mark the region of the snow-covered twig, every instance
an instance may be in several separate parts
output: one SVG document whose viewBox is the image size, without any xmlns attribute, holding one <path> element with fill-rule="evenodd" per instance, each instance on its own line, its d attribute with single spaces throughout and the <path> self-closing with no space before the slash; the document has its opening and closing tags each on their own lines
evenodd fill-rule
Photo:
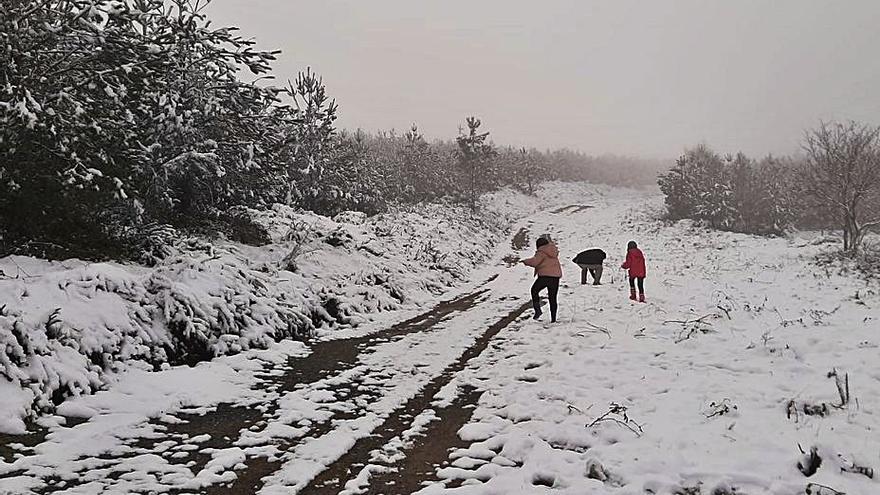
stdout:
<svg viewBox="0 0 880 495">
<path fill-rule="evenodd" d="M 842 408 L 846 407 L 850 402 L 850 395 L 848 377 L 848 373 L 844 374 L 842 379 L 835 369 L 828 373 L 828 378 L 835 378 L 835 383 L 841 402 L 841 403 L 835 407 Z"/>
<path fill-rule="evenodd" d="M 840 460 L 842 464 L 841 468 L 841 472 L 844 472 L 858 474 L 868 477 L 870 479 L 874 479 L 874 469 L 870 467 L 866 466 L 859 465 L 854 462 L 849 461 L 841 455 L 839 455 Z"/>
<path fill-rule="evenodd" d="M 637 436 L 641 436 L 643 432 L 642 426 L 637 423 L 627 416 L 627 407 L 613 402 L 609 406 L 609 410 L 585 426 L 588 427 L 592 427 L 601 422 L 605 422 L 610 421 L 627 428 Z M 621 418 L 611 417 L 615 414 Z"/>
<path fill-rule="evenodd" d="M 728 413 L 732 410 L 736 410 L 738 409 L 736 404 L 733 404 L 729 398 L 725 398 L 718 402 L 714 401 L 710 403 L 711 412 L 704 415 L 708 419 L 717 416 L 721 416 Z"/>
<path fill-rule="evenodd" d="M 774 310 L 780 318 L 782 327 L 787 327 L 794 324 L 795 323 L 799 323 L 803 325 L 803 319 L 802 317 L 798 319 L 792 320 L 788 320 L 784 318 L 777 308 L 774 307 Z"/>
<path fill-rule="evenodd" d="M 9 260 L 16 266 L 19 273 L 17 274 L 15 278 L 32 278 L 35 277 L 31 275 L 26 271 L 17 263 L 13 257 L 9 257 Z M 23 273 L 24 277 L 21 277 Z"/>
<path fill-rule="evenodd" d="M 583 414 L 583 411 L 577 407 L 570 403 L 566 403 L 569 415 L 572 411 L 576 411 L 582 414 Z"/>
<path fill-rule="evenodd" d="M 590 328 L 589 330 L 585 330 L 577 333 L 574 335 L 582 336 L 583 332 L 592 331 L 598 331 L 605 334 L 609 339 L 612 338 L 611 332 L 607 328 L 596 325 L 589 322 L 585 322 Z"/>
<path fill-rule="evenodd" d="M 718 313 L 710 313 L 695 319 L 679 320 L 667 320 L 663 322 L 663 324 L 674 323 L 679 323 L 685 325 L 691 323 L 704 323 L 705 319 L 713 316 L 718 317 Z"/>
<path fill-rule="evenodd" d="M 828 486 L 813 482 L 807 484 L 805 491 L 805 495 L 846 495 L 846 492 L 839 491 L 835 489 Z"/>
</svg>

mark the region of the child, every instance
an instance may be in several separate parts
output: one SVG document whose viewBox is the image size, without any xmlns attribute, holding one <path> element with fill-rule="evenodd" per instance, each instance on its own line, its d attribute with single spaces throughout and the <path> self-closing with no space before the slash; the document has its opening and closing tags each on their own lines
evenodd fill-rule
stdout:
<svg viewBox="0 0 880 495">
<path fill-rule="evenodd" d="M 545 287 L 548 291 L 551 321 L 556 323 L 557 317 L 557 296 L 562 272 L 558 257 L 559 252 L 557 247 L 544 236 L 536 240 L 536 254 L 532 257 L 521 262 L 526 265 L 534 268 L 536 279 L 531 289 L 531 294 L 534 311 L 533 319 L 538 320 L 542 314 L 539 294 Z"/>
<path fill-rule="evenodd" d="M 644 287 L 644 280 L 646 273 L 645 259 L 643 253 L 637 246 L 636 241 L 629 241 L 627 248 L 627 254 L 626 259 L 621 268 L 629 270 L 629 282 L 631 290 L 630 299 L 636 301 L 636 284 L 637 282 L 639 292 L 638 301 L 643 303 L 645 302 Z"/>
</svg>

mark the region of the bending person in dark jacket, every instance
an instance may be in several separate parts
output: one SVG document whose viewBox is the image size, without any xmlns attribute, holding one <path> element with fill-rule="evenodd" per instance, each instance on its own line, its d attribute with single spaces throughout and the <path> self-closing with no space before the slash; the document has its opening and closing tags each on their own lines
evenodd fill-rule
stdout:
<svg viewBox="0 0 880 495">
<path fill-rule="evenodd" d="M 593 285 L 599 285 L 603 271 L 603 263 L 606 257 L 606 253 L 600 249 L 594 248 L 580 252 L 572 261 L 581 267 L 581 285 L 587 284 L 587 273 L 589 272 L 593 279 Z"/>
</svg>

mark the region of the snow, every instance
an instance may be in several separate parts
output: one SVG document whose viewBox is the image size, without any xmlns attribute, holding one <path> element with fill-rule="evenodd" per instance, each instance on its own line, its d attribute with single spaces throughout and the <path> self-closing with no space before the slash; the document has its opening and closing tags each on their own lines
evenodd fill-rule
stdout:
<svg viewBox="0 0 880 495">
<path fill-rule="evenodd" d="M 370 481 L 404 456 L 464 389 L 482 390 L 469 421 L 457 433 L 469 445 L 453 451 L 419 493 L 470 495 L 506 493 L 779 495 L 804 494 L 808 483 L 824 484 L 851 495 L 877 494 L 877 481 L 855 471 L 854 466 L 880 467 L 880 374 L 876 370 L 880 298 L 876 282 L 814 267 L 812 257 L 834 248 L 807 233 L 789 238 L 762 238 L 707 230 L 690 222 L 665 223 L 655 219 L 662 201 L 652 193 L 552 183 L 543 190 L 541 201 L 506 191 L 485 199 L 501 216 L 530 231 L 530 245 L 518 252 L 504 238 L 493 250 L 483 240 L 499 231 L 474 229 L 458 237 L 432 233 L 438 210 L 423 218 L 402 213 L 382 220 L 350 215 L 326 220 L 279 209 L 268 219 L 275 241 L 265 248 L 234 247 L 250 268 L 283 257 L 279 239 L 293 222 L 306 220 L 323 234 L 340 229 L 351 236 L 350 245 L 370 246 L 381 254 L 310 240 L 318 248 L 299 259 L 300 272 L 284 272 L 283 289 L 310 287 L 309 298 L 324 290 L 337 294 L 357 326 L 325 323 L 319 332 L 325 340 L 362 335 L 406 319 L 435 300 L 442 285 L 428 286 L 426 278 L 451 277 L 443 299 L 485 288 L 475 307 L 446 317 L 430 329 L 376 345 L 345 369 L 288 390 L 252 388 L 257 376 L 310 352 L 304 343 L 285 341 L 188 367 L 166 366 L 164 370 L 133 366 L 100 376 L 108 390 L 66 401 L 57 413 L 90 420 L 67 429 L 46 419 L 50 435 L 33 453 L 0 465 L 0 474 L 25 473 L 0 480 L 0 491 L 27 493 L 47 474 L 67 479 L 108 451 L 126 454 L 113 468 L 128 474 L 117 480 L 105 479 L 107 469 L 96 467 L 73 493 L 192 490 L 235 477 L 245 458 L 260 451 L 281 463 L 258 493 L 302 493 L 305 486 L 446 370 L 488 327 L 525 302 L 532 270 L 499 261 L 508 255 L 530 256 L 536 235 L 550 233 L 560 247 L 565 275 L 560 291 L 560 322 L 532 321 L 530 310 L 504 329 L 409 420 L 408 428 L 375 451 L 339 485 L 349 493 L 373 492 Z M 126 441 L 138 437 L 165 438 L 150 417 L 172 422 L 179 411 L 204 411 L 228 401 L 254 408 L 273 402 L 266 423 L 242 430 L 227 448 L 205 448 L 215 436 L 195 435 L 182 444 L 159 442 L 152 452 L 132 449 Z M 26 272 L 68 281 L 75 272 L 83 280 L 70 299 L 103 297 L 107 283 L 138 294 L 147 269 L 107 265 L 89 274 L 78 263 L 48 267 L 41 261 L 15 258 Z M 457 278 L 439 266 L 413 263 L 410 255 L 424 251 L 428 240 L 443 238 L 445 254 L 462 250 L 460 239 L 479 240 L 473 250 L 487 253 L 455 261 L 474 267 Z M 629 239 L 638 241 L 648 261 L 647 304 L 629 302 L 626 280 L 618 269 Z M 582 249 L 597 246 L 609 253 L 602 286 L 579 286 L 579 269 L 567 261 Z M 183 268 L 175 293 L 198 299 L 215 297 L 223 281 Z M 406 298 L 403 302 L 386 292 L 365 292 L 356 282 L 389 272 Z M 197 473 L 162 456 L 185 448 L 211 455 L 207 465 Z M 96 320 L 124 326 L 130 313 L 101 305 L 101 313 L 77 321 L 76 327 Z M 797 468 L 814 446 L 823 463 L 809 478 Z M 36 325 L 56 307 L 49 303 L 35 310 L 10 312 Z M 852 401 L 842 406 L 833 373 L 848 378 Z M 1 418 L 21 432 L 20 411 L 4 402 Z M 33 390 L 0 383 L 0 392 L 33 394 Z M 311 425 L 328 424 L 328 431 L 312 437 Z M 97 331 L 89 349 L 108 340 Z M 594 206 L 588 209 L 557 209 L 574 203 Z M 825 404 L 825 416 L 803 412 Z M 162 327 L 150 327 L 156 339 L 162 339 Z M 365 262 L 377 268 L 361 276 Z M 482 256 L 493 261 L 478 267 Z"/>
<path fill-rule="evenodd" d="M 491 248 L 510 224 L 510 213 L 498 208 L 477 216 L 464 208 L 451 205 L 420 205 L 369 218 L 351 211 L 332 219 L 276 205 L 273 210 L 254 213 L 269 230 L 274 242 L 259 248 L 230 242 L 195 241 L 154 268 L 118 263 L 54 262 L 12 255 L 0 261 L 0 328 L 0 386 L 10 390 L 0 409 L 0 432 L 22 432 L 23 418 L 54 410 L 53 394 L 68 397 L 100 390 L 127 367 L 155 369 L 193 359 L 198 360 L 265 347 L 278 340 L 315 334 L 326 336 L 376 320 L 391 310 L 416 310 L 456 284 L 464 282 L 468 273 L 491 255 Z M 295 272 L 279 269 L 296 241 L 285 240 L 291 228 L 297 228 L 303 247 Z M 488 197 L 489 205 L 500 202 Z"/>
<path fill-rule="evenodd" d="M 664 226 L 650 218 L 658 203 L 643 206 L 631 201 L 596 209 L 569 222 L 552 215 L 534 217 L 533 232 L 554 231 L 564 253 L 576 253 L 580 247 L 601 246 L 610 253 L 603 287 L 577 286 L 576 269 L 571 269 L 560 295 L 560 325 L 521 320 L 503 332 L 503 345 L 492 347 L 456 379 L 485 391 L 470 423 L 458 432 L 472 446 L 452 455 L 450 459 L 472 459 L 474 449 L 501 453 L 505 465 L 454 462 L 438 472 L 441 479 L 476 480 L 453 490 L 438 482 L 418 493 L 487 494 L 537 492 L 541 483 L 553 487 L 553 493 L 681 493 L 699 486 L 704 494 L 802 494 L 808 482 L 823 484 L 849 494 L 878 493 L 877 481 L 841 470 L 854 464 L 877 467 L 880 456 L 880 374 L 875 373 L 878 307 L 877 287 L 862 280 L 817 272 L 808 262 L 818 250 L 799 239 L 767 239 L 701 229 L 686 221 Z M 638 240 L 648 259 L 647 304 L 629 302 L 623 276 L 613 273 L 630 238 Z M 835 384 L 828 372 L 849 373 L 850 389 L 859 400 L 841 408 Z M 818 473 L 806 479 L 796 464 L 813 445 L 824 460 Z M 829 404 L 829 416 L 787 415 L 786 406 L 792 399 L 802 412 L 803 404 Z M 624 405 L 629 422 L 620 414 L 610 416 L 617 421 L 597 421 L 613 404 Z M 705 326 L 668 322 L 694 320 L 708 314 Z M 519 283 L 524 292 L 529 278 L 522 276 Z"/>
<path fill-rule="evenodd" d="M 26 417 L 28 411 L 26 406 L 32 402 L 34 397 L 31 391 L 20 387 L 8 381 L 0 380 L 0 395 L 3 399 L 0 403 L 0 431 L 4 431 L 10 433 L 21 434 L 26 432 L 26 427 L 22 418 Z"/>
</svg>

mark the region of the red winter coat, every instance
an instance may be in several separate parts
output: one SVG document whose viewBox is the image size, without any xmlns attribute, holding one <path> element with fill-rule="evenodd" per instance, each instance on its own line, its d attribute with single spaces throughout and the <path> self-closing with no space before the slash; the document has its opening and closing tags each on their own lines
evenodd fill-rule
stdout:
<svg viewBox="0 0 880 495">
<path fill-rule="evenodd" d="M 626 260 L 621 267 L 625 269 L 629 269 L 629 277 L 646 277 L 646 268 L 644 255 L 641 250 L 637 248 L 628 250 Z"/>
</svg>

